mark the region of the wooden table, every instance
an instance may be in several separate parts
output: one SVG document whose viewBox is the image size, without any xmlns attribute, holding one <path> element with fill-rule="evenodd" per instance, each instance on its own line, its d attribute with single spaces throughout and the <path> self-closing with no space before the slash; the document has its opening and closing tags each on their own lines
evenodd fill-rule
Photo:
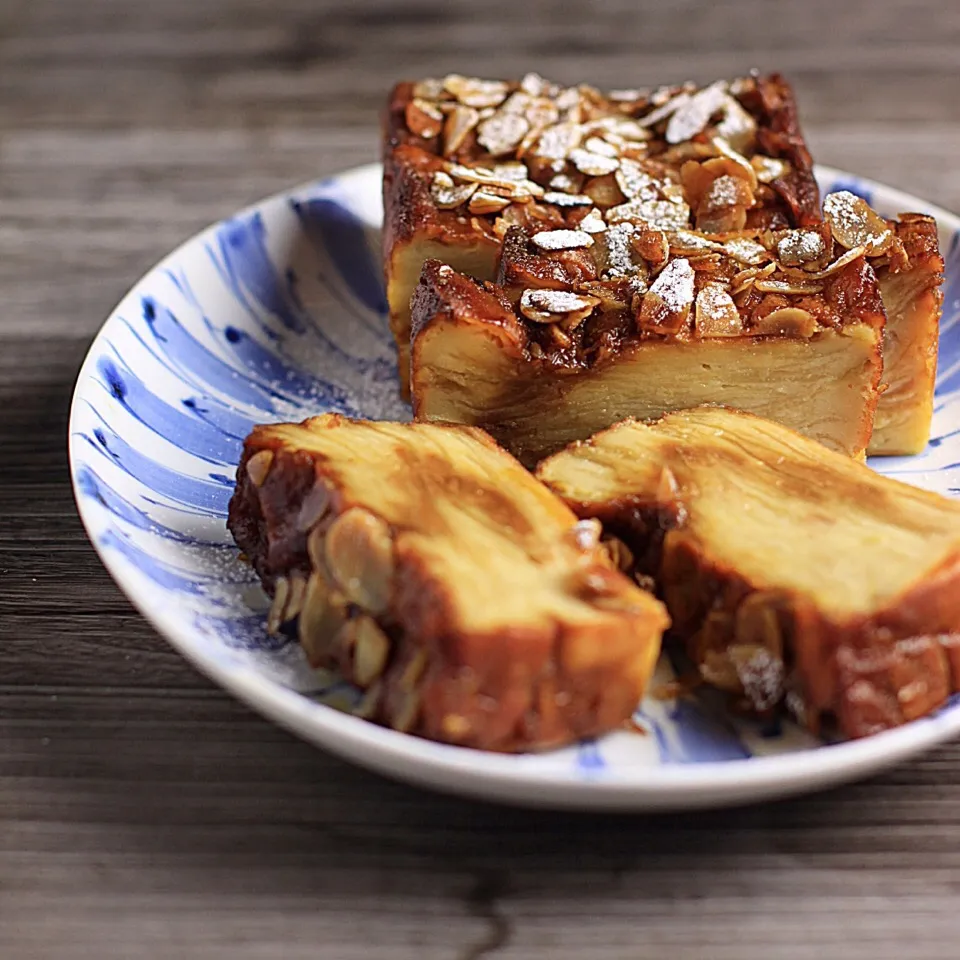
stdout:
<svg viewBox="0 0 960 960">
<path fill-rule="evenodd" d="M 360 772 L 278 731 L 202 679 L 141 621 L 101 567 L 75 516 L 65 457 L 66 414 L 74 376 L 93 333 L 125 289 L 166 251 L 207 223 L 282 187 L 375 158 L 376 111 L 391 79 L 433 71 L 512 76 L 532 67 L 558 79 L 624 86 L 779 67 L 795 81 L 815 156 L 960 209 L 960 5 L 942 0 L 697 3 L 521 4 L 504 0 L 350 0 L 0 0 L 0 871 L 0 958 L 175 958 L 497 958 L 710 960 L 955 958 L 960 952 L 960 745 L 954 744 L 871 782 L 800 800 L 715 814 L 605 818 L 512 811 L 428 795 Z"/>
</svg>

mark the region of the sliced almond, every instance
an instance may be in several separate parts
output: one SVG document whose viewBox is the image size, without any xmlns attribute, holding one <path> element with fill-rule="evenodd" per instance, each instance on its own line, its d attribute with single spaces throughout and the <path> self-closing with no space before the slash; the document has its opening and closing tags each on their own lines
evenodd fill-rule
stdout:
<svg viewBox="0 0 960 960">
<path fill-rule="evenodd" d="M 672 115 L 678 110 L 686 107 L 691 99 L 690 93 L 684 90 L 672 97 L 665 90 L 660 92 L 666 97 L 665 101 L 657 105 L 658 92 L 654 93 L 649 100 L 656 108 L 636 121 L 644 128 L 655 126 Z"/>
<path fill-rule="evenodd" d="M 393 543 L 389 527 L 383 520 L 366 510 L 358 507 L 352 507 L 336 518 L 327 532 L 324 555 L 327 568 L 348 599 L 370 613 L 380 613 L 385 610 L 390 598 L 394 570 Z"/>
<path fill-rule="evenodd" d="M 306 532 L 312 529 L 318 521 L 322 519 L 330 508 L 331 498 L 330 490 L 322 479 L 318 479 L 309 493 L 304 497 L 297 515 L 296 528 L 299 532 Z"/>
<path fill-rule="evenodd" d="M 494 156 L 504 155 L 512 152 L 529 130 L 529 122 L 521 115 L 500 111 L 488 119 L 481 121 L 477 127 L 477 137 L 478 143 Z"/>
<path fill-rule="evenodd" d="M 443 132 L 443 150 L 444 156 L 451 156 L 462 146 L 467 136 L 480 120 L 480 113 L 474 108 L 457 104 L 446 116 Z"/>
<path fill-rule="evenodd" d="M 563 160 L 579 145 L 581 137 L 581 129 L 579 124 L 568 122 L 561 122 L 545 129 L 531 152 L 542 157 Z"/>
<path fill-rule="evenodd" d="M 652 327 L 665 332 L 676 332 L 682 327 L 694 302 L 694 272 L 688 260 L 681 257 L 670 261 L 659 274 L 643 297 L 639 320 L 641 327 Z"/>
<path fill-rule="evenodd" d="M 762 318 L 751 328 L 750 333 L 757 335 L 770 335 L 803 338 L 809 338 L 817 331 L 817 324 L 815 318 L 808 311 L 794 307 L 784 307 L 773 311 Z"/>
<path fill-rule="evenodd" d="M 823 284 L 819 282 L 810 280 L 780 280 L 762 279 L 756 281 L 754 285 L 758 291 L 786 294 L 810 295 L 823 291 Z"/>
<path fill-rule="evenodd" d="M 567 291 L 540 289 L 528 289 L 523 291 L 520 302 L 520 310 L 523 315 L 533 322 L 542 324 L 564 322 L 568 329 L 577 325 L 589 316 L 600 302 L 598 297 L 577 294 Z"/>
<path fill-rule="evenodd" d="M 659 195 L 659 183 L 645 171 L 637 161 L 627 158 L 620 160 L 619 166 L 615 173 L 616 181 L 627 200 L 655 200 Z"/>
<path fill-rule="evenodd" d="M 589 178 L 584 185 L 582 192 L 590 197 L 596 205 L 603 207 L 615 206 L 623 203 L 626 199 L 621 191 L 614 174 L 608 174 L 603 176 Z"/>
<path fill-rule="evenodd" d="M 436 102 L 446 96 L 443 79 L 426 78 L 414 84 L 412 91 L 414 97 Z"/>
<path fill-rule="evenodd" d="M 674 144 L 689 140 L 704 130 L 713 115 L 726 105 L 728 99 L 727 86 L 724 81 L 717 81 L 699 91 L 673 111 L 664 136 L 667 143 Z"/>
<path fill-rule="evenodd" d="M 606 222 L 598 209 L 594 208 L 584 217 L 580 221 L 578 225 L 579 229 L 590 234 L 595 234 L 604 232 L 607 228 Z"/>
<path fill-rule="evenodd" d="M 315 571 L 307 581 L 298 623 L 298 638 L 308 661 L 312 667 L 332 667 L 335 661 L 335 638 L 347 619 L 346 599 L 338 592 L 332 591 L 323 576 Z"/>
<path fill-rule="evenodd" d="M 340 655 L 351 665 L 350 673 L 354 682 L 362 689 L 366 689 L 381 677 L 387 664 L 391 649 L 391 643 L 387 635 L 371 616 L 360 615 L 350 620 L 342 630 L 338 642 L 341 648 Z"/>
<path fill-rule="evenodd" d="M 449 176 L 441 171 L 437 171 L 431 182 L 431 196 L 438 207 L 442 209 L 448 209 L 457 207 L 466 202 L 476 190 L 478 186 L 477 182 L 456 184 Z"/>
<path fill-rule="evenodd" d="M 641 220 L 663 230 L 676 230 L 689 226 L 690 211 L 686 204 L 663 200 L 635 200 L 611 208 L 605 212 L 608 223 L 616 223 L 628 220 Z"/>
<path fill-rule="evenodd" d="M 468 208 L 471 213 L 479 215 L 498 213 L 511 203 L 510 197 L 506 197 L 478 188 L 469 199 Z"/>
<path fill-rule="evenodd" d="M 444 127 L 444 114 L 432 103 L 424 99 L 414 98 L 407 105 L 405 111 L 405 118 L 408 129 L 416 135 L 428 139 L 436 137 Z"/>
<path fill-rule="evenodd" d="M 268 634 L 275 635 L 284 621 L 284 614 L 290 590 L 290 581 L 285 577 L 281 576 L 276 578 L 271 606 L 266 621 L 266 630 Z"/>
<path fill-rule="evenodd" d="M 273 452 L 269 450 L 261 450 L 250 457 L 246 462 L 246 472 L 251 482 L 256 488 L 260 488 L 266 480 L 273 462 L 274 456 Z"/>
<path fill-rule="evenodd" d="M 574 194 L 579 193 L 583 177 L 573 176 L 567 173 L 558 173 L 550 179 L 549 185 L 552 190 Z"/>
<path fill-rule="evenodd" d="M 838 191 L 827 195 L 823 204 L 824 218 L 830 226 L 833 237 L 839 244 L 848 249 L 864 247 L 868 256 L 880 254 L 887 249 L 893 240 L 895 235 L 884 220 L 869 207 L 865 200 L 849 191 Z"/>
<path fill-rule="evenodd" d="M 569 159 L 580 172 L 590 176 L 601 176 L 612 173 L 619 167 L 619 160 L 615 157 L 611 157 L 591 152 L 585 149 L 577 148 L 570 151 Z"/>
<path fill-rule="evenodd" d="M 730 145 L 727 140 L 720 136 L 716 136 L 710 141 L 722 156 L 736 164 L 735 168 L 728 171 L 732 174 L 745 177 L 750 184 L 752 190 L 756 191 L 758 184 L 757 173 L 749 160 Z"/>
<path fill-rule="evenodd" d="M 823 238 L 819 232 L 814 230 L 797 229 L 787 232 L 777 242 L 777 255 L 782 265 L 787 266 L 798 266 L 817 261 L 824 257 L 827 252 Z"/>
<path fill-rule="evenodd" d="M 669 233 L 668 238 L 671 251 L 677 253 L 718 251 L 724 249 L 722 244 L 703 235 L 690 231 L 679 230 Z"/>
<path fill-rule="evenodd" d="M 476 108 L 493 107 L 499 106 L 506 97 L 509 91 L 509 85 L 501 81 L 489 81 L 452 74 L 444 78 L 443 83 L 445 89 L 464 105 Z"/>
<path fill-rule="evenodd" d="M 754 119 L 734 97 L 728 95 L 724 98 L 721 110 L 723 116 L 714 128 L 718 136 L 735 151 L 748 151 L 753 144 L 756 135 L 757 125 Z"/>
<path fill-rule="evenodd" d="M 587 138 L 583 144 L 583 149 L 590 153 L 612 158 L 618 157 L 619 152 L 614 145 L 599 137 L 593 136 Z"/>
<path fill-rule="evenodd" d="M 582 194 L 572 194 L 553 191 L 549 191 L 544 194 L 542 199 L 544 203 L 548 203 L 563 207 L 590 206 L 595 202 L 590 196 Z"/>
<path fill-rule="evenodd" d="M 743 326 L 740 314 L 729 292 L 719 283 L 709 282 L 704 285 L 697 295 L 695 305 L 695 327 L 699 336 L 705 338 L 731 337 L 742 336 Z"/>
<path fill-rule="evenodd" d="M 748 238 L 734 238 L 726 241 L 722 245 L 723 249 L 727 254 L 740 262 L 753 265 L 762 263 L 772 256 L 763 245 L 756 241 Z"/>
<path fill-rule="evenodd" d="M 553 251 L 584 248 L 593 246 L 594 240 L 590 234 L 581 230 L 575 230 L 557 229 L 559 230 L 542 231 L 533 235 L 532 240 L 535 245 L 545 250 Z"/>
<path fill-rule="evenodd" d="M 762 183 L 768 183 L 785 176 L 790 172 L 791 167 L 786 161 L 761 155 L 754 155 L 750 161 L 751 165 L 755 170 L 758 181 Z"/>
<path fill-rule="evenodd" d="M 843 269 L 851 263 L 864 256 L 868 252 L 864 246 L 859 246 L 852 249 L 848 250 L 841 256 L 822 270 L 808 275 L 811 280 L 826 278 Z"/>
</svg>

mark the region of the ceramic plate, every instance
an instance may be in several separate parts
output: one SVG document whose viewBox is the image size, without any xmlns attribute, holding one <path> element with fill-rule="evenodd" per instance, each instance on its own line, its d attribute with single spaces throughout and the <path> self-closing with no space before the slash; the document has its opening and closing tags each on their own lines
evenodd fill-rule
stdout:
<svg viewBox="0 0 960 960">
<path fill-rule="evenodd" d="M 238 556 L 224 525 L 242 440 L 255 422 L 297 420 L 326 410 L 370 418 L 409 419 L 409 409 L 397 397 L 394 349 L 388 332 L 379 263 L 380 167 L 371 165 L 273 197 L 214 226 L 179 248 L 138 283 L 105 322 L 78 377 L 70 424 L 71 468 L 80 514 L 105 565 L 142 614 L 198 668 L 261 713 L 325 749 L 390 776 L 467 795 L 548 807 L 647 809 L 715 806 L 797 793 L 866 775 L 960 733 L 960 702 L 953 702 L 936 715 L 859 742 L 825 745 L 788 724 L 773 730 L 730 721 L 708 702 L 646 700 L 636 713 L 636 729 L 542 755 L 501 756 L 431 743 L 373 725 L 347 714 L 356 691 L 308 668 L 296 644 L 264 633 L 265 595 Z M 916 199 L 856 177 L 820 169 L 824 190 L 847 188 L 864 196 L 883 214 L 922 210 L 937 216 L 948 263 L 933 439 L 922 456 L 875 461 L 877 470 L 947 494 L 960 494 L 960 219 Z"/>
</svg>

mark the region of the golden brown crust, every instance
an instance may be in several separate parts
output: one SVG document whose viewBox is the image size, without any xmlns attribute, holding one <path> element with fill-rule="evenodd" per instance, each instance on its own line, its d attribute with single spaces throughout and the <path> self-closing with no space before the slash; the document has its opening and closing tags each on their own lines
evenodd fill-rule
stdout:
<svg viewBox="0 0 960 960">
<path fill-rule="evenodd" d="M 939 325 L 943 298 L 942 287 L 944 264 L 940 251 L 936 221 L 928 215 L 901 213 L 897 221 L 887 221 L 896 232 L 897 241 L 886 254 L 874 261 L 888 321 L 884 339 L 884 365 L 883 389 L 878 407 L 874 432 L 869 451 L 870 455 L 908 455 L 920 452 L 928 442 L 932 417 L 938 349 Z"/>
<path fill-rule="evenodd" d="M 297 630 L 312 666 L 335 667 L 367 691 L 362 710 L 370 719 L 433 739 L 491 750 L 542 749 L 614 729 L 633 713 L 654 664 L 666 619 L 662 606 L 611 568 L 592 528 L 582 528 L 573 514 L 479 430 L 450 425 L 375 424 L 329 415 L 302 423 L 256 427 L 246 442 L 227 524 L 274 599 L 271 621 Z M 511 598 L 510 575 L 518 578 Z M 440 559 L 448 549 L 449 569 Z"/>
<path fill-rule="evenodd" d="M 816 732 L 826 718 L 834 718 L 845 737 L 860 737 L 901 724 L 936 709 L 960 684 L 960 511 L 953 502 L 877 476 L 867 469 L 788 437 L 775 456 L 762 452 L 750 432 L 752 418 L 744 413 L 698 410 L 665 418 L 663 423 L 702 422 L 722 432 L 750 457 L 753 471 L 763 470 L 784 487 L 783 517 L 801 509 L 790 498 L 812 490 L 840 518 L 874 500 L 876 515 L 902 512 L 908 526 L 912 510 L 927 510 L 925 521 L 954 532 L 955 547 L 945 546 L 943 534 L 931 555 L 932 567 L 904 570 L 902 588 L 844 616 L 812 594 L 789 586 L 790 576 L 778 583 L 773 557 L 762 582 L 725 559 L 725 546 L 710 540 L 702 523 L 705 507 L 695 481 L 699 469 L 721 469 L 707 440 L 690 441 L 659 450 L 666 482 L 637 482 L 632 492 L 593 500 L 568 480 L 571 459 L 587 454 L 594 443 L 604 443 L 604 433 L 543 463 L 537 473 L 583 517 L 597 518 L 632 550 L 639 570 L 654 577 L 672 618 L 672 629 L 708 681 L 739 696 L 748 709 L 769 713 L 786 695 L 789 706 Z M 838 537 L 830 545 L 849 570 L 857 566 L 857 556 L 843 557 L 844 541 Z M 798 454 L 805 480 L 795 485 L 789 460 Z M 736 511 L 735 500 L 711 508 Z M 917 548 L 922 554 L 924 538 L 918 527 Z M 635 430 L 626 423 L 606 432 Z M 929 520 L 940 510 L 941 521 Z M 801 528 L 798 537 L 811 535 Z"/>
</svg>

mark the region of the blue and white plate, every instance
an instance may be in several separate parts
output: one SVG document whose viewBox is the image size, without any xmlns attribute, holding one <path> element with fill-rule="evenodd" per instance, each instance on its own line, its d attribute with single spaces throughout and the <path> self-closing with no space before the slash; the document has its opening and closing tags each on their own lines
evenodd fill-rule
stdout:
<svg viewBox="0 0 960 960">
<path fill-rule="evenodd" d="M 142 614 L 198 668 L 258 711 L 318 745 L 385 774 L 457 793 L 547 807 L 654 809 L 713 806 L 791 794 L 861 777 L 960 733 L 960 704 L 952 704 L 931 717 L 859 742 L 826 745 L 789 726 L 768 731 L 728 720 L 708 704 L 648 699 L 636 713 L 636 730 L 542 755 L 505 756 L 440 745 L 378 727 L 344 712 L 356 695 L 347 685 L 309 670 L 296 643 L 264 633 L 265 598 L 249 568 L 240 562 L 224 523 L 242 441 L 253 424 L 334 411 L 365 417 L 407 419 L 410 411 L 397 397 L 395 357 L 385 315 L 379 256 L 380 167 L 372 164 L 267 200 L 203 232 L 170 255 L 135 286 L 104 324 L 78 377 L 70 424 L 71 469 L 81 517 L 105 565 Z M 948 261 L 933 442 L 922 456 L 876 461 L 877 470 L 944 493 L 960 494 L 960 219 L 886 187 L 823 168 L 818 172 L 825 189 L 848 188 L 868 198 L 880 212 L 925 211 L 937 216 Z"/>
</svg>

